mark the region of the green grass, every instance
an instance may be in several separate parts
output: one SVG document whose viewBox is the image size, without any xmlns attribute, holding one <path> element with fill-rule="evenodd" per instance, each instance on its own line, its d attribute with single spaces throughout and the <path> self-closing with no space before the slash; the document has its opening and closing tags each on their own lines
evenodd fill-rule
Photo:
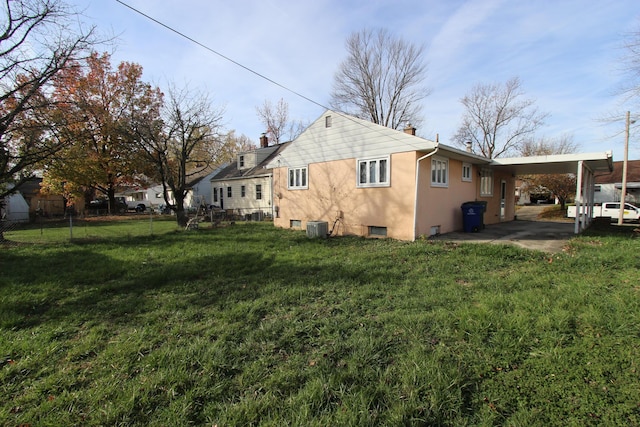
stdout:
<svg viewBox="0 0 640 427">
<path fill-rule="evenodd" d="M 175 217 L 169 216 L 155 216 L 151 217 L 147 216 L 127 217 L 110 217 L 106 219 L 96 218 L 78 219 L 76 218 L 43 222 L 38 224 L 18 225 L 3 233 L 6 240 L 15 243 L 60 243 L 74 240 L 94 240 L 120 238 L 136 238 L 142 236 L 150 236 L 178 230 Z"/>
<path fill-rule="evenodd" d="M 193 232 L 168 232 L 147 237 L 86 239 L 67 243 L 9 246 L 0 253 L 0 424 L 44 426 L 75 425 L 217 425 L 314 426 L 337 425 L 640 425 L 640 284 L 638 280 L 640 239 L 631 239 L 628 227 L 618 233 L 595 229 L 571 241 L 568 251 L 553 256 L 509 246 L 418 241 L 413 243 L 355 238 L 309 240 L 300 232 L 274 229 L 270 224 L 253 223 Z"/>
</svg>

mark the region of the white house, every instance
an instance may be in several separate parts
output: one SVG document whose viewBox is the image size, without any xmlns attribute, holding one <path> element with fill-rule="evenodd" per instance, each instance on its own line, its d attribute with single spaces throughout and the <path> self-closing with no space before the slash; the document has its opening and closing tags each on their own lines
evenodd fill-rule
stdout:
<svg viewBox="0 0 640 427">
<path fill-rule="evenodd" d="M 212 204 L 219 208 L 241 216 L 256 215 L 260 217 L 273 214 L 272 179 L 273 171 L 264 167 L 290 143 L 283 143 L 269 146 L 266 135 L 262 135 L 260 148 L 238 154 L 235 161 L 218 171 L 210 180 Z"/>
<path fill-rule="evenodd" d="M 9 223 L 25 222 L 29 222 L 29 206 L 21 193 L 18 191 L 1 199 L 0 200 L 0 219 Z"/>
</svg>

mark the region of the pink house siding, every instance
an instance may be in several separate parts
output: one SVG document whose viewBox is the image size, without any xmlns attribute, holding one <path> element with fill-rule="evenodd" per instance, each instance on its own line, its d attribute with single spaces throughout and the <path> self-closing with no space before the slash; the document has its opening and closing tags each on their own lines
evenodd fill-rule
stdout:
<svg viewBox="0 0 640 427">
<path fill-rule="evenodd" d="M 294 190 L 287 190 L 287 168 L 278 168 L 274 170 L 274 192 L 279 214 L 274 219 L 274 225 L 285 228 L 290 227 L 291 220 L 300 221 L 304 230 L 308 221 L 327 221 L 336 235 L 367 235 L 370 226 L 387 228 L 387 237 L 410 241 L 413 237 L 413 205 L 415 182 L 415 152 L 391 154 L 390 186 L 375 188 L 357 188 L 356 159 L 346 159 L 312 164 L 308 166 L 308 189 Z"/>
<path fill-rule="evenodd" d="M 478 179 L 475 166 L 472 170 L 472 182 L 462 182 L 462 161 L 449 159 L 449 183 L 447 187 L 437 187 L 431 185 L 431 158 L 422 161 L 420 165 L 420 189 L 417 207 L 417 236 L 429 236 L 432 232 L 432 227 L 438 227 L 437 232 L 444 233 L 462 229 L 463 222 L 461 206 L 464 202 L 476 200 L 476 190 L 478 186 Z"/>
</svg>

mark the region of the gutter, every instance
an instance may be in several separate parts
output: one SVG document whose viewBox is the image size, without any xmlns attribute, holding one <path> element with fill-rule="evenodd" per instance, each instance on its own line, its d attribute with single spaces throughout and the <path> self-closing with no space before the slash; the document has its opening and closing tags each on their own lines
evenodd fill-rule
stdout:
<svg viewBox="0 0 640 427">
<path fill-rule="evenodd" d="M 415 187 L 414 208 L 414 212 L 413 241 L 415 241 L 417 236 L 416 237 L 417 231 L 417 214 L 418 192 L 418 188 L 420 172 L 420 163 L 421 161 L 434 155 L 438 152 L 439 147 L 440 146 L 436 145 L 435 149 L 431 152 L 417 159 L 416 164 L 416 176 Z"/>
</svg>

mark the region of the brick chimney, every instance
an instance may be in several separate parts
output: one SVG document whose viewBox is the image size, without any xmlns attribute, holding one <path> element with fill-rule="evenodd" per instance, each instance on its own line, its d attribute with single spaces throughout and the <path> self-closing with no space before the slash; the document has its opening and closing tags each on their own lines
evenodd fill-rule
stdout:
<svg viewBox="0 0 640 427">
<path fill-rule="evenodd" d="M 268 147 L 268 138 L 266 135 L 266 133 L 262 133 L 260 137 L 260 146 L 261 148 L 265 148 Z"/>
<path fill-rule="evenodd" d="M 404 129 L 404 133 L 414 136 L 416 135 L 416 129 L 417 128 L 413 127 L 409 122 L 406 127 Z"/>
</svg>

